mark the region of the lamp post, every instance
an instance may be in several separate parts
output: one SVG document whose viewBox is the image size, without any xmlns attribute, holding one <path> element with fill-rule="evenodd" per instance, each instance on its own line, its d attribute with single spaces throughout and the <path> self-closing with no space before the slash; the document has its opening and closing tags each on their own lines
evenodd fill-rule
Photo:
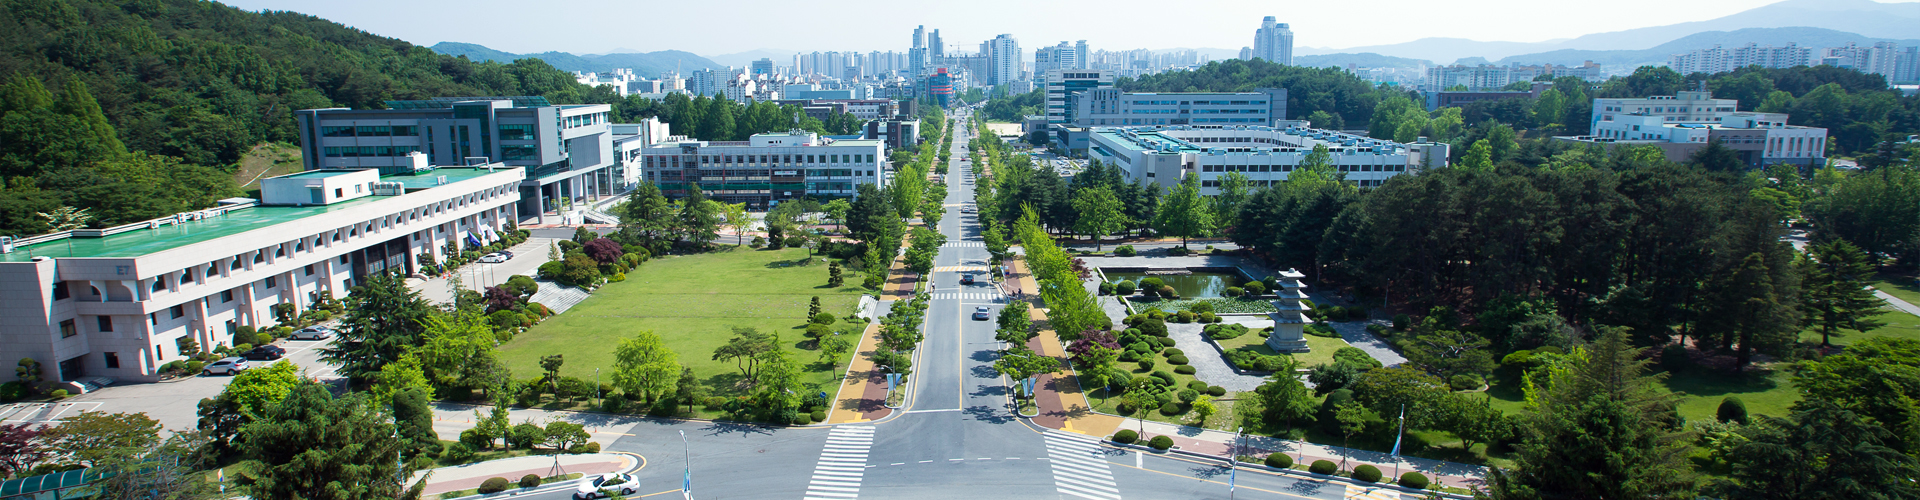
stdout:
<svg viewBox="0 0 1920 500">
<path fill-rule="evenodd" d="M 594 405 L 599 407 L 601 398 L 599 376 L 600 368 L 595 368 L 594 372 L 595 380 L 594 390 L 595 388 Z"/>
</svg>

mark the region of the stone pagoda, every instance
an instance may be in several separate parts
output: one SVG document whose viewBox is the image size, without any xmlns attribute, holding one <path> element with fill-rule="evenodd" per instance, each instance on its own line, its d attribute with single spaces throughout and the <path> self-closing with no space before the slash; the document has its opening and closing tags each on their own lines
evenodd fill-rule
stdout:
<svg viewBox="0 0 1920 500">
<path fill-rule="evenodd" d="M 1305 327 L 1313 321 L 1304 314 L 1308 308 L 1302 301 L 1308 298 L 1304 291 L 1305 286 L 1300 280 L 1306 276 L 1293 268 L 1279 274 L 1273 292 L 1277 296 L 1273 303 L 1277 311 L 1270 314 L 1274 322 L 1274 330 L 1265 344 L 1277 352 L 1306 352 L 1310 350 L 1303 336 Z"/>
</svg>

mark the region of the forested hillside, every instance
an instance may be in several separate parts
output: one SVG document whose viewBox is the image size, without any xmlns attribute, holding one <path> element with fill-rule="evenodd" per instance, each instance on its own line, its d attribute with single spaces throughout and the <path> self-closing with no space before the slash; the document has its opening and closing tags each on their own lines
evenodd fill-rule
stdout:
<svg viewBox="0 0 1920 500">
<path fill-rule="evenodd" d="M 1312 68 L 1282 65 L 1261 60 L 1228 60 L 1213 62 L 1190 71 L 1170 71 L 1133 79 L 1124 77 L 1117 80 L 1115 86 L 1127 92 L 1247 92 L 1262 88 L 1283 88 L 1288 90 L 1288 119 L 1311 119 L 1318 128 L 1341 129 L 1362 127 L 1373 114 L 1375 105 L 1390 96 L 1405 94 L 1398 91 L 1377 88 L 1365 80 L 1337 68 Z"/>
</svg>

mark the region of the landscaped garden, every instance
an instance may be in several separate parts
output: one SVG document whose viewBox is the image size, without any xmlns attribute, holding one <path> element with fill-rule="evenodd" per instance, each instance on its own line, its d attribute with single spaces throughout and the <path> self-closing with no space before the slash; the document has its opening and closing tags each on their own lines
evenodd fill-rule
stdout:
<svg viewBox="0 0 1920 500">
<path fill-rule="evenodd" d="M 539 372 L 544 357 L 560 355 L 564 361 L 557 374 L 592 381 L 600 368 L 599 383 L 610 382 L 617 344 L 641 331 L 651 331 L 703 385 L 712 398 L 745 394 L 749 359 L 715 355 L 736 337 L 736 328 L 749 328 L 779 337 L 775 345 L 800 367 L 799 384 L 830 392 L 849 358 L 843 354 L 827 364 L 806 334 L 813 298 L 818 297 L 820 312 L 834 317 L 828 327 L 844 335 L 864 329 L 863 321 L 848 321 L 864 291 L 849 279 L 848 286 L 828 288 L 829 264 L 818 258 L 808 265 L 808 249 L 755 250 L 744 247 L 722 247 L 718 252 L 657 258 L 623 282 L 605 284 L 581 304 L 520 334 L 500 348 L 502 361 L 523 376 Z M 699 414 L 709 416 L 719 413 L 699 404 Z"/>
</svg>

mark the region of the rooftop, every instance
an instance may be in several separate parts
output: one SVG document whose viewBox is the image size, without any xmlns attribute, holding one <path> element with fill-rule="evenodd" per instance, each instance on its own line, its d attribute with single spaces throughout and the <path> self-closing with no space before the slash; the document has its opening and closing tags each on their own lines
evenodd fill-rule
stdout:
<svg viewBox="0 0 1920 500">
<path fill-rule="evenodd" d="M 298 221 L 307 217 L 351 209 L 391 198 L 386 196 L 368 196 L 329 205 L 305 206 L 256 206 L 225 211 L 222 215 L 196 220 L 127 231 L 100 237 L 66 237 L 24 246 L 17 246 L 13 253 L 0 254 L 0 262 L 26 262 L 41 256 L 60 258 L 125 258 L 142 256 L 212 239 L 236 235 L 250 231 Z M 381 182 L 401 182 L 409 192 L 470 180 L 511 169 L 459 168 L 440 168 L 417 175 L 404 174 L 381 176 Z M 290 174 L 296 176 L 319 176 L 336 175 L 352 171 L 331 171 L 322 170 Z M 447 178 L 443 185 L 437 181 L 442 177 Z"/>
<path fill-rule="evenodd" d="M 483 101 L 506 100 L 512 101 L 513 107 L 539 107 L 552 106 L 543 96 L 495 96 L 493 97 L 444 97 L 419 100 L 397 100 L 385 101 L 386 107 L 390 109 L 442 109 L 451 108 L 455 103 L 470 101 Z"/>
</svg>

